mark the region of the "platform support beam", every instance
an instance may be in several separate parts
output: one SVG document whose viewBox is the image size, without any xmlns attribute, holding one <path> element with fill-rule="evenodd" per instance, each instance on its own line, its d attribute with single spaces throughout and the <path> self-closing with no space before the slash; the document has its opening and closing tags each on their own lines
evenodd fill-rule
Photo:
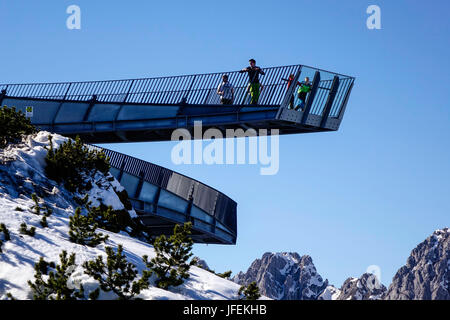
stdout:
<svg viewBox="0 0 450 320">
<path fill-rule="evenodd" d="M 322 113 L 322 118 L 321 122 L 320 127 L 324 128 L 328 119 L 331 110 L 339 85 L 339 78 L 338 76 L 334 76 L 330 91 Z"/>
<path fill-rule="evenodd" d="M 72 85 L 70 82 L 67 88 L 64 96 L 61 103 L 59 103 L 58 107 L 52 120 L 52 121 L 51 125 L 53 128 L 56 121 L 56 119 L 61 108 L 67 97 L 69 91 Z"/>
<path fill-rule="evenodd" d="M 123 106 L 126 102 L 130 93 L 132 88 L 135 81 L 136 80 L 132 80 L 132 81 L 124 98 L 124 99 L 120 105 L 116 114 L 114 118 L 114 121 L 117 121 L 120 113 L 123 107 Z"/>
<path fill-rule="evenodd" d="M 83 121 L 87 121 L 91 112 L 92 109 L 95 104 L 98 100 L 97 99 L 97 95 L 93 95 L 90 101 L 89 100 L 89 105 L 84 115 L 83 120 Z"/>
<path fill-rule="evenodd" d="M 153 202 L 153 214 L 156 214 L 157 212 L 158 205 L 161 192 L 162 188 L 161 186 L 162 184 L 162 177 L 161 173 L 158 177 L 158 179 L 157 184 L 158 188 L 155 195 Z"/>
<path fill-rule="evenodd" d="M 139 173 L 139 182 L 135 193 L 134 198 L 139 199 L 139 196 L 142 190 L 142 189 L 144 182 L 145 172 L 141 170 Z"/>
<path fill-rule="evenodd" d="M 303 124 L 305 124 L 307 120 L 316 94 L 320 81 L 320 72 L 316 71 L 313 79 L 311 91 L 307 99 L 301 122 Z"/>
<path fill-rule="evenodd" d="M 118 182 L 121 182 L 124 171 L 125 166 L 126 164 L 125 160 L 123 160 L 120 167 L 119 174 L 117 178 Z"/>
</svg>

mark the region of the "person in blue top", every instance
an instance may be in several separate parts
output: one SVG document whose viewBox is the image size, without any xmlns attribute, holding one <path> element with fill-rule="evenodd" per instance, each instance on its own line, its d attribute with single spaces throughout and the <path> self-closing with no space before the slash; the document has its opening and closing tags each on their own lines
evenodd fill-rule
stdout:
<svg viewBox="0 0 450 320">
<path fill-rule="evenodd" d="M 301 82 L 299 86 L 298 93 L 298 97 L 299 101 L 296 107 L 294 109 L 298 111 L 300 108 L 303 112 L 304 106 L 305 108 L 306 99 L 308 94 L 311 90 L 312 85 L 310 81 L 309 77 L 306 77 L 304 82 Z"/>
</svg>

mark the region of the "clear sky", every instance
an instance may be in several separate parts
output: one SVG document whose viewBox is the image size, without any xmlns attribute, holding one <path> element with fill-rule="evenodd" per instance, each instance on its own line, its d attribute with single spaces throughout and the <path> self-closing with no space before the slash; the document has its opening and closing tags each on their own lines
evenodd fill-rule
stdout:
<svg viewBox="0 0 450 320">
<path fill-rule="evenodd" d="M 424 1 L 334 0 L 310 1 L 122 1 L 84 0 L 32 1 L 0 1 L 0 83 L 114 79 L 236 70 L 246 66 L 252 56 L 261 67 L 301 63 L 355 76 L 356 82 L 339 132 L 280 136 L 280 170 L 276 176 L 261 176 L 257 165 L 175 165 L 171 161 L 172 142 L 105 145 L 105 146 L 175 170 L 215 187 L 238 202 L 238 240 L 236 246 L 196 245 L 193 250 L 217 271 L 245 271 L 252 261 L 267 251 L 292 251 L 311 255 L 319 273 L 339 287 L 348 276 L 359 276 L 371 265 L 379 265 L 383 284 L 388 285 L 397 269 L 404 264 L 412 249 L 436 229 L 449 226 L 450 208 L 450 100 L 449 96 L 450 70 L 450 2 L 446 0 Z M 372 4 L 380 5 L 382 30 L 366 29 L 366 8 Z M 81 30 L 68 30 L 66 8 L 72 4 L 80 5 L 82 15 Z"/>
</svg>

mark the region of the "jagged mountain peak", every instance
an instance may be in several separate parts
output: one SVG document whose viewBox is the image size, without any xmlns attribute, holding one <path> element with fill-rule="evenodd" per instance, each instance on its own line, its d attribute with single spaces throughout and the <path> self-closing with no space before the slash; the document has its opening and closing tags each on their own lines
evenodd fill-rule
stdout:
<svg viewBox="0 0 450 320">
<path fill-rule="evenodd" d="M 341 287 L 339 296 L 336 297 L 336 300 L 381 300 L 387 289 L 385 286 L 381 284 L 378 278 L 374 274 L 368 273 L 364 273 L 361 277 L 357 278 L 351 277 L 347 279 Z"/>
<path fill-rule="evenodd" d="M 247 285 L 251 282 L 256 281 L 261 293 L 269 298 L 285 300 L 316 300 L 319 295 L 328 285 L 328 281 L 323 279 L 317 272 L 311 257 L 307 255 L 301 256 L 297 253 L 293 252 L 282 252 L 276 253 L 266 252 L 261 259 L 256 259 L 245 273 L 240 272 L 232 279 L 237 283 Z"/>
<path fill-rule="evenodd" d="M 450 232 L 449 228 L 445 228 L 436 231 L 413 249 L 404 266 L 399 269 L 394 277 L 386 295 L 384 299 L 407 300 L 450 300 L 450 291 L 449 287 L 450 277 Z"/>
</svg>

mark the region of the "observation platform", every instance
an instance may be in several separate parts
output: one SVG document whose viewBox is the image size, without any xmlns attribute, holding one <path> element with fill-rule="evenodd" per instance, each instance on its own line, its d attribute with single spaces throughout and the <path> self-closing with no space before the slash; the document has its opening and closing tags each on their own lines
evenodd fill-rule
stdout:
<svg viewBox="0 0 450 320">
<path fill-rule="evenodd" d="M 247 133 L 253 128 L 252 135 L 260 133 L 259 129 L 266 129 L 269 135 L 271 129 L 278 129 L 279 135 L 287 134 L 336 131 L 341 124 L 355 79 L 352 77 L 302 65 L 262 68 L 266 74 L 259 76 L 262 89 L 257 105 L 250 105 L 249 80 L 248 74 L 237 71 L 205 74 L 121 80 L 53 83 L 0 84 L 0 104 L 15 108 L 26 114 L 37 128 L 70 137 L 79 136 L 86 143 L 119 143 L 153 141 L 170 141 L 174 130 L 183 128 L 189 131 L 194 139 L 194 122 L 201 121 L 203 130 L 214 128 L 220 130 L 225 137 L 227 129 L 242 130 Z M 111 171 L 126 189 L 135 209 L 152 233 L 171 234 L 174 224 L 193 221 L 193 238 L 195 242 L 210 243 L 235 244 L 237 235 L 236 203 L 220 192 L 195 180 L 161 167 L 111 150 L 103 149 L 110 158 Z M 308 76 L 311 80 L 311 87 L 302 110 L 298 111 L 290 108 L 291 100 L 294 96 L 294 106 L 298 105 L 297 85 L 287 86 L 286 80 L 290 74 L 294 76 L 293 85 Z M 234 87 L 234 102 L 229 105 L 222 105 L 216 91 L 225 73 L 229 76 L 229 81 Z"/>
<path fill-rule="evenodd" d="M 202 121 L 202 129 L 215 128 L 220 129 L 225 137 L 225 129 L 256 129 L 269 129 L 279 129 L 279 134 L 305 133 L 338 130 L 354 83 L 355 78 L 301 65 L 263 68 L 265 75 L 260 75 L 260 82 L 263 87 L 257 106 L 249 105 L 250 96 L 247 89 L 249 80 L 247 73 L 231 72 L 139 79 L 81 82 L 20 84 L 10 84 L 0 85 L 0 104 L 14 107 L 25 112 L 26 106 L 33 107 L 32 123 L 41 129 L 72 137 L 78 135 L 87 143 L 98 143 L 161 141 L 171 140 L 173 129 L 184 128 L 193 133 L 194 121 Z M 291 86 L 287 91 L 287 82 L 281 78 L 288 78 L 291 73 L 295 75 L 294 84 L 308 76 L 312 82 L 312 88 L 307 98 L 303 111 L 296 111 L 288 108 L 291 97 L 295 96 L 294 106 L 297 104 L 297 86 Z M 216 91 L 223 74 L 228 74 L 230 83 L 235 87 L 235 98 L 232 105 L 222 105 Z"/>
</svg>

